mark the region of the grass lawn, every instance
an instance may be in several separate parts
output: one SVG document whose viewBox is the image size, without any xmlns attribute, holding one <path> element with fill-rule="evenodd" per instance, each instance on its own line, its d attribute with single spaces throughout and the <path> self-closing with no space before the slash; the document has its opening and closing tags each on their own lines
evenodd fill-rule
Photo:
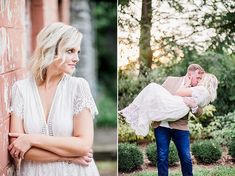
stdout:
<svg viewBox="0 0 235 176">
<path fill-rule="evenodd" d="M 235 167 L 233 166 L 216 166 L 212 167 L 212 166 L 207 167 L 203 166 L 195 166 L 194 169 L 194 176 L 235 176 Z M 118 175 L 129 176 L 156 176 L 157 174 L 157 172 L 152 171 L 148 172 L 144 171 L 141 171 L 141 172 L 129 174 L 120 174 Z M 178 170 L 173 170 L 175 171 L 170 171 L 170 172 L 169 176 L 180 176 L 182 175 L 180 171 Z"/>
</svg>

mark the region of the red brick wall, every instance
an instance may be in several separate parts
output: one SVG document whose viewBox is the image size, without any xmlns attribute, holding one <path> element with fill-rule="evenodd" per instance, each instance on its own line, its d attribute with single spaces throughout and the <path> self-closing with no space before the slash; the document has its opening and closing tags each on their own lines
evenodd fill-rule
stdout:
<svg viewBox="0 0 235 176">
<path fill-rule="evenodd" d="M 1 1 L 0 5 L 2 10 L 0 14 L 0 175 L 10 175 L 10 172 L 12 172 L 7 149 L 8 145 L 9 117 L 9 106 L 11 94 L 11 87 L 14 81 L 23 77 L 23 71 L 24 73 L 23 64 L 24 53 L 23 42 L 24 20 L 24 0 L 19 0 L 15 1 L 11 0 Z"/>
<path fill-rule="evenodd" d="M 11 90 L 12 84 L 17 80 L 22 79 L 26 76 L 25 64 L 32 53 L 35 43 L 36 36 L 43 27 L 48 24 L 60 20 L 66 23 L 69 23 L 69 0 L 21 0 L 1 0 L 0 3 L 0 176 L 8 176 L 12 175 L 13 169 L 7 149 L 8 145 L 8 138 L 10 114 L 9 106 L 11 97 Z"/>
<path fill-rule="evenodd" d="M 45 26 L 53 22 L 60 21 L 61 21 L 68 24 L 70 16 L 69 15 L 69 7 L 70 5 L 69 0 L 44 0 L 32 0 L 31 3 L 31 11 L 32 31 L 32 48 L 35 48 L 35 45 L 36 37 L 39 31 Z"/>
</svg>

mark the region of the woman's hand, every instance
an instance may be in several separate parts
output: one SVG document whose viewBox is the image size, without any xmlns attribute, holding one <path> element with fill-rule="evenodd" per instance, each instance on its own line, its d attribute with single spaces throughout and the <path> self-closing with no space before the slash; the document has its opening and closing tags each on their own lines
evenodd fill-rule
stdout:
<svg viewBox="0 0 235 176">
<path fill-rule="evenodd" d="M 190 108 L 194 108 L 198 106 L 197 105 L 195 101 L 194 102 L 193 98 L 189 97 L 183 97 L 183 100 L 186 105 Z"/>
<path fill-rule="evenodd" d="M 8 150 L 9 150 L 12 157 L 15 158 L 20 159 L 18 158 L 24 159 L 24 156 L 27 151 L 31 148 L 32 144 L 32 140 L 33 136 L 29 134 L 15 133 L 9 133 L 9 136 L 15 138 L 13 137 L 17 138 L 9 145 Z"/>
<path fill-rule="evenodd" d="M 87 155 L 79 157 L 74 158 L 70 158 L 68 159 L 69 161 L 70 162 L 81 165 L 86 167 L 89 166 L 89 165 L 93 158 L 93 153 L 92 148 Z"/>
</svg>

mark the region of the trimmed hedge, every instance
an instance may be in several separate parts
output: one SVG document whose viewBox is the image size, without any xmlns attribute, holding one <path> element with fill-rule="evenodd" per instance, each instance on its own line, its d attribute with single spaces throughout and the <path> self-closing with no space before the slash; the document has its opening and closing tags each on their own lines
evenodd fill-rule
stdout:
<svg viewBox="0 0 235 176">
<path fill-rule="evenodd" d="M 119 144 L 118 145 L 118 165 L 119 171 L 123 171 L 126 172 L 131 171 L 137 168 L 143 164 L 143 154 L 137 146 L 138 145 L 126 143 L 121 143 Z"/>
<path fill-rule="evenodd" d="M 152 143 L 147 146 L 146 151 L 145 150 L 148 160 L 152 163 L 150 164 L 156 165 L 157 163 L 157 151 L 156 144 L 154 143 Z M 178 155 L 177 150 L 174 144 L 171 141 L 170 145 L 169 152 L 168 162 L 170 166 L 172 166 L 176 164 L 179 160 L 179 159 Z"/>
<path fill-rule="evenodd" d="M 218 143 L 214 142 L 216 141 L 208 140 L 205 140 L 201 141 L 197 141 L 193 143 L 191 149 L 192 149 L 192 153 L 195 157 L 198 162 L 201 163 L 206 164 L 210 164 L 214 163 L 219 160 L 222 154 L 222 152 L 221 148 Z"/>
</svg>

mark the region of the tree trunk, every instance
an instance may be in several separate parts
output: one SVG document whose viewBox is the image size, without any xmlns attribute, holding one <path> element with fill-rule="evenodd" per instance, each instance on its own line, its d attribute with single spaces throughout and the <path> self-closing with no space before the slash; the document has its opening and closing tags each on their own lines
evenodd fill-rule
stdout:
<svg viewBox="0 0 235 176">
<path fill-rule="evenodd" d="M 81 45 L 81 51 L 79 59 L 80 59 L 79 63 L 77 65 L 74 75 L 78 77 L 83 77 L 87 79 L 89 83 L 92 90 L 93 94 L 96 94 L 95 89 L 96 91 L 97 79 L 97 71 L 96 54 L 94 46 L 95 36 L 94 28 L 91 21 L 91 12 L 89 4 L 89 0 L 72 0 L 71 3 L 71 24 L 79 29 L 83 35 L 83 37 Z"/>
<path fill-rule="evenodd" d="M 140 30 L 139 49 L 139 65 L 140 63 L 139 75 L 147 76 L 149 71 L 151 70 L 152 62 L 152 55 L 153 55 L 150 43 L 151 39 L 151 31 L 152 21 L 151 23 L 152 17 L 152 0 L 142 0 L 142 9 L 140 25 Z"/>
</svg>

